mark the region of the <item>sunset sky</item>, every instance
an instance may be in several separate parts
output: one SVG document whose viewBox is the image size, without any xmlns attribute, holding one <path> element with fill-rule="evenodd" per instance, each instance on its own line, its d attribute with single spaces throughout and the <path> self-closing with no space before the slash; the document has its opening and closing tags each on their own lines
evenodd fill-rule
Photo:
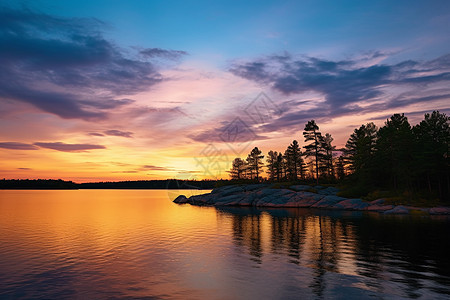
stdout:
<svg viewBox="0 0 450 300">
<path fill-rule="evenodd" d="M 330 132 L 337 147 L 342 147 L 354 129 L 367 122 L 374 122 L 380 127 L 392 113 L 405 113 L 412 125 L 420 121 L 425 113 L 435 110 L 450 114 L 450 1 L 334 1 L 119 1 L 103 0 L 51 1 L 0 1 L 0 178 L 60 178 L 77 182 L 180 178 L 226 178 L 232 159 L 237 156 L 244 158 L 257 145 L 265 154 L 270 150 L 283 151 L 294 138 L 304 145 L 302 131 L 307 120 L 315 119 L 323 133 Z"/>
</svg>

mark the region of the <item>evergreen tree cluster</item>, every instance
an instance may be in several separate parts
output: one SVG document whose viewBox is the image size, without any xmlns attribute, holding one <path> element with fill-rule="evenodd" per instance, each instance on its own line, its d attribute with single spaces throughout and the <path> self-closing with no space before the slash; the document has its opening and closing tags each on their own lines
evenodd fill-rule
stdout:
<svg viewBox="0 0 450 300">
<path fill-rule="evenodd" d="M 306 125 L 303 134 L 305 138 L 305 142 L 310 142 L 302 148 L 304 148 L 303 153 L 297 139 L 293 141 L 284 152 L 279 152 L 271 150 L 268 152 L 266 160 L 266 172 L 270 181 L 293 181 L 314 179 L 318 182 L 320 177 L 325 178 L 329 180 L 336 177 L 333 164 L 333 152 L 335 148 L 332 144 L 333 138 L 328 133 L 323 136 L 314 120 L 310 120 Z M 233 180 L 240 180 L 244 179 L 260 181 L 262 179 L 261 174 L 263 171 L 263 161 L 264 155 L 256 146 L 248 155 L 246 160 L 239 158 L 234 159 L 231 170 L 229 171 L 230 175 Z M 305 163 L 305 157 L 309 164 Z"/>
<path fill-rule="evenodd" d="M 379 188 L 408 191 L 412 193 L 426 190 L 429 194 L 433 194 L 442 200 L 449 200 L 450 182 L 450 118 L 437 110 L 430 114 L 425 114 L 424 119 L 418 124 L 412 127 L 404 114 L 395 114 L 385 122 L 384 126 L 378 129 L 372 122 L 354 130 L 346 144 L 344 154 L 344 164 L 352 180 L 360 187 L 366 190 L 371 190 Z"/>
<path fill-rule="evenodd" d="M 329 133 L 322 135 L 316 122 L 312 120 L 306 123 L 303 132 L 305 144 L 302 149 L 295 139 L 284 152 L 271 150 L 267 153 L 265 169 L 268 181 L 298 181 L 333 182 L 344 180 L 351 181 L 354 186 L 360 187 L 362 191 L 368 192 L 377 189 L 382 189 L 415 192 L 426 192 L 437 197 L 442 200 L 450 200 L 450 118 L 437 110 L 430 114 L 425 114 L 424 119 L 415 126 L 411 126 L 404 114 L 395 114 L 389 118 L 381 128 L 377 128 L 374 123 L 365 124 L 354 130 L 347 142 L 344 149 L 337 149 L 332 145 L 333 139 Z M 253 180 L 257 181 L 266 180 L 262 175 L 264 171 L 263 157 L 261 150 L 256 147 L 248 155 L 247 159 L 235 158 L 230 171 L 231 178 L 235 180 Z"/>
</svg>

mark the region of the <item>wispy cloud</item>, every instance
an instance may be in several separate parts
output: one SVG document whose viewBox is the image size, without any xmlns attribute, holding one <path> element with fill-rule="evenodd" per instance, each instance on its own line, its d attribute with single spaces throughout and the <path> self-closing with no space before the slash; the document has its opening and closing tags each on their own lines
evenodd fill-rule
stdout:
<svg viewBox="0 0 450 300">
<path fill-rule="evenodd" d="M 267 85 L 273 90 L 283 94 L 300 97 L 314 93 L 323 100 L 316 102 L 314 106 L 305 109 L 302 100 L 292 101 L 288 103 L 281 103 L 283 114 L 272 122 L 261 127 L 265 132 L 274 130 L 285 129 L 303 123 L 312 118 L 330 118 L 348 115 L 381 111 L 393 109 L 400 109 L 413 104 L 425 104 L 431 101 L 450 99 L 450 54 L 428 61 L 421 62 L 409 60 L 394 64 L 384 64 L 377 59 L 386 55 L 378 51 L 359 59 L 354 59 L 333 61 L 314 57 L 306 57 L 294 58 L 290 55 L 269 56 L 245 62 L 238 62 L 231 65 L 230 72 L 240 77 Z"/>
<path fill-rule="evenodd" d="M 61 142 L 52 142 L 48 143 L 42 142 L 38 142 L 33 144 L 42 148 L 46 148 L 59 151 L 66 152 L 80 152 L 89 150 L 102 149 L 106 149 L 106 147 L 102 145 L 88 144 L 69 144 Z"/>
<path fill-rule="evenodd" d="M 108 131 L 104 131 L 105 136 L 106 135 L 122 137 L 131 138 L 133 137 L 133 132 L 126 131 L 114 130 L 106 130 Z"/>
<path fill-rule="evenodd" d="M 43 111 L 68 119 L 98 120 L 106 118 L 109 111 L 134 102 L 129 99 L 120 99 L 120 95 L 137 93 L 165 80 L 159 71 L 157 66 L 148 59 L 142 60 L 139 53 L 131 53 L 121 48 L 103 36 L 102 30 L 105 26 L 101 21 L 91 18 L 62 18 L 36 12 L 27 9 L 17 10 L 2 6 L 0 10 L 0 65 L 0 99 L 8 99 L 28 103 Z M 184 51 L 176 51 L 153 48 L 146 51 L 154 56 L 168 58 L 184 55 Z"/>
<path fill-rule="evenodd" d="M 140 51 L 140 54 L 144 55 L 144 56 L 152 58 L 159 57 L 170 59 L 178 59 L 188 54 L 186 51 L 174 50 L 169 50 L 158 48 L 148 48 Z"/>
<path fill-rule="evenodd" d="M 17 142 L 0 142 L 0 148 L 6 149 L 17 150 L 36 150 L 39 148 L 35 146 L 35 145 Z"/>
<path fill-rule="evenodd" d="M 170 171 L 174 169 L 170 168 L 164 167 L 152 165 L 144 165 L 140 167 L 140 170 L 144 170 L 159 171 Z"/>
<path fill-rule="evenodd" d="M 100 136 L 98 137 L 104 136 L 104 134 L 95 132 L 91 132 L 93 133 L 88 133 L 88 135 L 93 136 Z"/>
</svg>

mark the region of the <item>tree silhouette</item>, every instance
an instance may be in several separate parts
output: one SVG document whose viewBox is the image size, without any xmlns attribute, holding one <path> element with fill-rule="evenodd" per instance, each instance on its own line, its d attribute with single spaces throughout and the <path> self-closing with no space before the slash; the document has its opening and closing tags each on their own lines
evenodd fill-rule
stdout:
<svg viewBox="0 0 450 300">
<path fill-rule="evenodd" d="M 305 138 L 305 142 L 312 142 L 304 147 L 305 149 L 305 155 L 308 157 L 314 157 L 315 161 L 316 184 L 319 185 L 319 164 L 320 158 L 322 154 L 321 133 L 318 131 L 319 129 L 318 125 L 315 123 L 315 119 L 307 122 L 304 129 L 303 134 Z"/>
<path fill-rule="evenodd" d="M 244 161 L 240 158 L 235 158 L 232 163 L 232 169 L 230 170 L 230 174 L 231 178 L 237 180 L 244 179 L 245 177 L 246 165 Z"/>
<path fill-rule="evenodd" d="M 413 132 L 417 146 L 414 155 L 416 163 L 414 164 L 415 174 L 418 179 L 425 178 L 428 190 L 431 194 L 433 187 L 433 183 L 437 183 L 440 197 L 442 198 L 449 195 L 450 187 L 449 168 L 450 170 L 450 126 L 449 124 L 450 118 L 438 111 L 434 111 L 431 115 L 427 113 L 423 121 L 413 127 Z"/>
<path fill-rule="evenodd" d="M 333 158 L 333 151 L 337 150 L 336 149 L 334 145 L 333 147 L 331 143 L 334 139 L 332 137 L 329 133 L 326 133 L 321 142 L 324 152 L 324 169 L 326 173 L 330 179 L 334 177 Z"/>
<path fill-rule="evenodd" d="M 266 166 L 269 173 L 269 178 L 270 180 L 274 180 L 277 175 L 277 170 L 276 172 L 277 166 L 277 159 L 278 155 L 277 151 L 273 151 L 271 149 L 268 153 L 267 160 L 267 164 Z"/>
<path fill-rule="evenodd" d="M 401 187 L 410 186 L 411 180 L 411 170 L 413 143 L 413 137 L 410 124 L 404 114 L 395 114 L 385 122 L 385 126 L 379 129 L 378 134 L 378 138 L 376 144 L 376 165 L 377 163 L 379 173 L 377 177 L 381 179 L 386 178 L 390 180 L 394 189 Z"/>
<path fill-rule="evenodd" d="M 344 158 L 341 154 L 338 159 L 336 165 L 336 175 L 338 179 L 343 179 L 345 176 L 345 167 Z"/>
<path fill-rule="evenodd" d="M 332 145 L 333 137 L 328 133 L 323 136 L 314 120 L 308 121 L 305 125 L 303 134 L 306 143 L 303 154 L 298 142 L 294 139 L 284 152 L 269 151 L 267 158 L 267 169 L 268 179 L 272 181 L 294 180 L 312 178 L 318 185 L 320 176 L 333 181 L 337 178 L 351 184 L 353 191 L 361 196 L 375 189 L 394 190 L 405 195 L 414 195 L 418 192 L 429 192 L 427 198 L 435 198 L 439 195 L 440 200 L 450 200 L 450 117 L 436 111 L 430 114 L 425 114 L 424 120 L 412 128 L 404 114 L 395 114 L 385 121 L 385 125 L 378 130 L 374 123 L 368 123 L 357 128 L 350 136 L 341 155 L 337 159 L 333 159 L 333 152 L 337 149 Z M 230 174 L 232 179 L 241 179 L 246 178 L 260 180 L 261 176 L 264 156 L 256 146 L 245 160 L 238 158 L 234 159 Z M 304 164 L 303 155 L 310 158 Z"/>
<path fill-rule="evenodd" d="M 354 130 L 347 142 L 344 151 L 345 157 L 351 171 L 353 172 L 355 180 L 357 180 L 359 185 L 366 186 L 372 183 L 373 177 L 373 166 L 375 149 L 377 138 L 377 128 L 374 123 L 368 123 Z"/>
<path fill-rule="evenodd" d="M 288 173 L 289 171 L 291 180 L 297 181 L 298 179 L 298 175 L 300 175 L 300 178 L 303 178 L 304 172 L 304 163 L 302 157 L 301 158 L 302 154 L 298 143 L 295 139 L 288 147 L 285 153 L 287 165 Z"/>
<path fill-rule="evenodd" d="M 282 154 L 283 153 L 279 153 L 277 157 L 276 166 L 276 172 L 277 180 L 280 181 L 283 176 L 283 172 L 285 163 L 284 158 Z"/>
<path fill-rule="evenodd" d="M 257 148 L 259 147 L 255 147 L 250 153 L 247 158 L 248 166 L 248 167 L 252 172 L 255 176 L 256 180 L 259 181 L 259 175 L 263 164 L 262 160 L 265 156 L 260 154 L 263 153 Z M 250 178 L 253 179 L 253 176 Z"/>
</svg>

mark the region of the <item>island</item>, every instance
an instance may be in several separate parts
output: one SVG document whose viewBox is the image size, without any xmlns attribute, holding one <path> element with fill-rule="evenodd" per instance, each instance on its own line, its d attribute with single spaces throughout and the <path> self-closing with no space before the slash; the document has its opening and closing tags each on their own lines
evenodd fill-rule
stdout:
<svg viewBox="0 0 450 300">
<path fill-rule="evenodd" d="M 406 214 L 415 213 L 427 215 L 450 215 L 450 207 L 443 206 L 427 208 L 403 205 L 396 205 L 390 204 L 383 198 L 378 199 L 368 202 L 358 198 L 351 199 L 337 196 L 339 189 L 335 187 L 314 186 L 304 185 L 293 185 L 286 187 L 280 187 L 274 184 L 260 184 L 238 185 L 231 185 L 219 187 L 214 189 L 209 193 L 187 197 L 184 195 L 179 195 L 173 202 L 179 204 L 187 204 L 203 206 L 205 205 L 214 206 L 233 206 L 287 208 L 312 208 L 323 209 L 364 211 L 377 212 L 385 214 Z"/>
</svg>

